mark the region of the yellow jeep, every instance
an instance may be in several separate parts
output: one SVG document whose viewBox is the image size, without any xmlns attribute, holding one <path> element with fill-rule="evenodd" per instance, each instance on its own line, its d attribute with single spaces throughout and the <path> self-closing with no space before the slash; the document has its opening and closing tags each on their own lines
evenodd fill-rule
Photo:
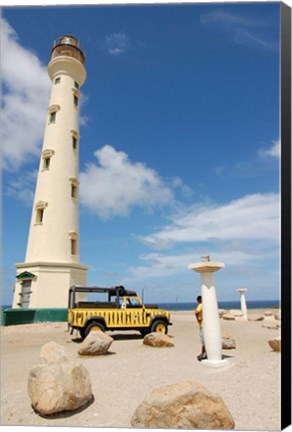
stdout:
<svg viewBox="0 0 292 432">
<path fill-rule="evenodd" d="M 118 286 L 110 288 L 90 287 L 86 287 L 73 285 L 69 290 L 68 320 L 68 324 L 72 331 L 78 329 L 83 340 L 91 331 L 138 330 L 143 335 L 152 332 L 161 332 L 166 334 L 168 331 L 168 326 L 171 325 L 169 312 L 161 309 L 154 305 L 144 305 L 136 292 L 127 290 L 122 286 Z M 93 300 L 87 298 L 93 296 L 98 297 Z"/>
</svg>

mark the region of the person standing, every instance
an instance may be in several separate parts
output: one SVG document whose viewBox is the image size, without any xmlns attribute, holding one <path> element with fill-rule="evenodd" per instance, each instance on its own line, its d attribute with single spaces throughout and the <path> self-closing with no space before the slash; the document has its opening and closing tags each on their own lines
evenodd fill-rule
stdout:
<svg viewBox="0 0 292 432">
<path fill-rule="evenodd" d="M 198 322 L 199 328 L 199 332 L 201 344 L 201 352 L 197 357 L 198 360 L 200 361 L 207 358 L 207 357 L 205 349 L 204 337 L 203 330 L 203 311 L 202 296 L 198 296 L 197 299 L 198 305 L 196 309 L 195 310 L 195 315 Z"/>
</svg>

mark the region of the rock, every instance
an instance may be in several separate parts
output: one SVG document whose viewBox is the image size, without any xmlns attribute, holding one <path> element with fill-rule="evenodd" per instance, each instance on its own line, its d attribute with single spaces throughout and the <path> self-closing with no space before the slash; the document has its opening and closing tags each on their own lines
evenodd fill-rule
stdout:
<svg viewBox="0 0 292 432">
<path fill-rule="evenodd" d="M 153 332 L 151 333 L 146 335 L 143 340 L 143 344 L 154 347 L 173 347 L 174 345 L 170 337 L 163 333 L 157 332 Z"/>
<path fill-rule="evenodd" d="M 273 339 L 268 341 L 268 342 L 270 346 L 273 350 L 273 351 L 280 352 L 281 352 L 281 338 L 279 337 Z"/>
<path fill-rule="evenodd" d="M 224 402 L 221 397 L 210 392 L 203 386 L 195 381 L 187 381 L 176 384 L 168 385 L 154 390 L 150 394 L 136 409 L 131 421 L 131 425 L 136 428 L 193 429 L 233 429 L 235 425 L 234 421 Z"/>
<path fill-rule="evenodd" d="M 228 313 L 222 316 L 224 317 L 221 317 L 225 320 L 235 320 L 235 316 L 229 313 Z"/>
<path fill-rule="evenodd" d="M 264 314 L 265 317 L 272 317 L 273 316 L 273 312 L 270 310 L 266 310 Z"/>
<path fill-rule="evenodd" d="M 76 410 L 89 402 L 92 398 L 92 394 L 90 378 L 87 370 L 83 365 L 67 361 L 62 361 L 58 363 L 45 363 L 35 367 L 30 371 L 28 381 L 28 394 L 31 400 L 33 407 L 42 415 L 50 415 L 66 411 Z"/>
<path fill-rule="evenodd" d="M 243 315 L 241 310 L 237 310 L 237 309 L 235 310 L 230 310 L 229 314 L 230 312 L 230 314 L 235 316 L 236 317 L 241 317 Z"/>
<path fill-rule="evenodd" d="M 227 312 L 227 311 L 223 309 L 219 309 L 218 313 L 219 311 L 219 318 L 222 318 Z"/>
<path fill-rule="evenodd" d="M 68 360 L 68 356 L 66 355 L 64 347 L 52 341 L 42 346 L 41 350 L 40 357 L 42 363 L 58 363 L 61 361 L 66 361 Z"/>
<path fill-rule="evenodd" d="M 281 320 L 281 310 L 279 309 L 278 311 L 274 312 L 274 318 L 277 320 Z"/>
<path fill-rule="evenodd" d="M 97 331 L 95 332 L 89 333 L 89 334 L 79 347 L 78 352 L 79 355 L 102 355 L 107 353 L 113 341 L 113 338 L 101 331 Z"/>
<path fill-rule="evenodd" d="M 229 335 L 225 333 L 223 334 L 222 335 L 222 349 L 234 349 L 236 348 L 236 344 L 234 339 Z"/>
<path fill-rule="evenodd" d="M 249 315 L 248 317 L 248 321 L 260 321 L 264 320 L 264 315 L 255 314 L 253 315 Z"/>
<path fill-rule="evenodd" d="M 279 324 L 270 322 L 271 323 L 263 324 L 262 323 L 262 327 L 269 329 L 277 330 L 280 326 Z"/>
</svg>

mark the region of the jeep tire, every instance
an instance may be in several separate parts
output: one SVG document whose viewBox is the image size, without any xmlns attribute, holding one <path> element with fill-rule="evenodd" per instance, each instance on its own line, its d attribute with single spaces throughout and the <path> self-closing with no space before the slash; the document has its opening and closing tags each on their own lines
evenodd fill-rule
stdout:
<svg viewBox="0 0 292 432">
<path fill-rule="evenodd" d="M 103 324 L 99 322 L 95 321 L 91 322 L 84 328 L 86 329 L 82 329 L 82 334 L 80 335 L 84 338 L 86 338 L 90 332 L 99 331 L 105 332 L 105 328 Z"/>
<path fill-rule="evenodd" d="M 164 321 L 160 320 L 155 320 L 151 326 L 151 332 L 160 332 L 166 334 L 167 334 L 168 330 L 168 326 L 167 325 Z"/>
</svg>

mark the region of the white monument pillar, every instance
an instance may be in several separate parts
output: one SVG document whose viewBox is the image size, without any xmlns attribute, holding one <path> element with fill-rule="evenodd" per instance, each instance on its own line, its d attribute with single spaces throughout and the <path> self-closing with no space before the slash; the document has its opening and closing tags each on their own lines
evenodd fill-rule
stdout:
<svg viewBox="0 0 292 432">
<path fill-rule="evenodd" d="M 55 41 L 51 54 L 51 59 L 48 66 L 48 73 L 52 83 L 43 142 L 29 232 L 25 262 L 16 265 L 17 273 L 13 304 L 13 308 L 66 308 L 68 303 L 68 289 L 73 284 L 86 284 L 87 267 L 80 264 L 79 249 L 80 236 L 79 229 L 79 130 L 80 88 L 86 80 L 85 61 L 85 56 L 77 39 L 71 35 L 65 35 Z"/>
<path fill-rule="evenodd" d="M 240 288 L 236 290 L 240 293 L 240 295 L 241 309 L 244 321 L 248 319 L 247 314 L 247 309 L 245 297 L 245 294 L 247 290 L 246 288 Z"/>
<path fill-rule="evenodd" d="M 187 267 L 192 270 L 201 273 L 202 292 L 203 314 L 203 328 L 205 347 L 208 359 L 203 361 L 205 363 L 217 367 L 222 365 L 226 362 L 222 358 L 222 340 L 219 315 L 216 293 L 214 282 L 213 273 L 224 267 L 224 264 L 219 262 L 212 262 L 209 257 L 202 257 L 200 263 L 192 264 Z"/>
</svg>

